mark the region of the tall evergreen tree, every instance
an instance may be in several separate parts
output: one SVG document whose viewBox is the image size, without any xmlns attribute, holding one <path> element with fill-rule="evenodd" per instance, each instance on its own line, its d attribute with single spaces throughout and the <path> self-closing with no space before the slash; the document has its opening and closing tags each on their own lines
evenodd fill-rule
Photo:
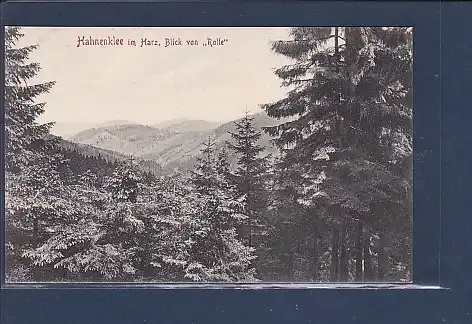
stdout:
<svg viewBox="0 0 472 324">
<path fill-rule="evenodd" d="M 244 202 L 245 208 L 245 212 L 248 217 L 246 225 L 242 229 L 242 235 L 247 239 L 248 245 L 254 246 L 262 242 L 254 242 L 255 234 L 261 234 L 257 229 L 264 223 L 263 217 L 263 213 L 267 206 L 265 187 L 267 162 L 267 158 L 259 155 L 265 149 L 258 144 L 262 134 L 256 130 L 253 124 L 254 118 L 249 116 L 247 111 L 241 121 L 235 122 L 236 132 L 230 132 L 233 141 L 227 143 L 229 148 L 237 155 L 237 170 L 232 176 L 232 180 L 235 184 L 239 195 Z"/>
<path fill-rule="evenodd" d="M 411 34 L 407 28 L 328 28 L 295 28 L 290 32 L 294 40 L 276 42 L 273 47 L 275 52 L 294 59 L 296 63 L 279 68 L 276 73 L 283 81 L 283 85 L 291 88 L 288 97 L 264 107 L 271 117 L 292 117 L 291 121 L 265 129 L 276 138 L 277 145 L 286 152 L 285 157 L 288 163 L 297 164 L 309 174 L 325 173 L 326 179 L 320 187 L 329 197 L 325 201 L 331 219 L 332 235 L 331 258 L 332 273 L 331 280 L 348 280 L 348 229 L 350 220 L 354 218 L 382 237 L 391 214 L 378 207 L 389 205 L 400 188 L 389 181 L 396 176 L 392 168 L 393 152 L 398 152 L 398 142 L 408 142 L 411 138 L 411 44 Z M 380 262 L 379 278 L 383 276 L 382 262 Z M 319 159 L 323 155 L 327 155 L 328 159 Z"/>
<path fill-rule="evenodd" d="M 202 150 L 202 157 L 198 159 L 192 178 L 197 198 L 194 213 L 194 219 L 189 230 L 189 258 L 186 264 L 185 273 L 186 278 L 196 281 L 249 281 L 254 279 L 254 270 L 251 264 L 254 257 L 253 253 L 254 249 L 246 246 L 241 242 L 234 226 L 239 221 L 243 220 L 247 217 L 241 213 L 241 203 L 231 195 L 231 184 L 227 182 L 227 173 L 229 168 L 225 152 L 218 154 L 214 150 L 215 143 L 209 137 Z"/>
<path fill-rule="evenodd" d="M 23 36 L 19 27 L 6 27 L 5 32 L 5 185 L 6 190 L 5 199 L 7 238 L 7 280 L 23 280 L 33 275 L 31 268 L 22 256 L 24 249 L 40 244 L 42 233 L 46 230 L 42 226 L 44 222 L 48 223 L 51 219 L 50 215 L 54 207 L 54 201 L 59 198 L 53 194 L 60 191 L 61 184 L 58 169 L 63 160 L 60 155 L 51 153 L 53 142 L 44 141 L 52 124 L 38 124 L 37 119 L 44 111 L 45 103 L 37 103 L 36 99 L 42 94 L 49 92 L 53 86 L 54 82 L 35 84 L 29 84 L 30 80 L 34 78 L 40 70 L 40 64 L 29 62 L 29 55 L 38 47 L 34 45 L 19 48 L 18 43 Z"/>
<path fill-rule="evenodd" d="M 24 47 L 16 46 L 23 36 L 19 27 L 7 27 L 5 30 L 5 139 L 6 143 L 5 154 L 5 165 L 7 171 L 17 170 L 33 159 L 36 153 L 33 147 L 37 141 L 43 138 L 49 131 L 52 124 L 38 124 L 37 119 L 44 111 L 45 103 L 36 103 L 36 98 L 45 93 L 49 92 L 56 82 L 50 82 L 30 85 L 29 81 L 37 75 L 40 70 L 40 64 L 28 62 L 30 53 L 36 49 L 38 45 L 32 45 Z"/>
<path fill-rule="evenodd" d="M 185 267 L 187 259 L 188 245 L 186 241 L 186 226 L 193 221 L 191 216 L 193 212 L 194 193 L 189 188 L 182 185 L 183 180 L 179 177 L 163 177 L 152 182 L 152 183 L 141 186 L 138 203 L 140 215 L 144 225 L 144 230 L 141 234 L 137 254 L 139 262 L 137 266 L 142 277 L 137 279 L 145 281 L 184 281 Z"/>
<path fill-rule="evenodd" d="M 137 206 L 138 200 L 138 189 L 143 178 L 137 169 L 134 161 L 131 159 L 126 162 L 119 164 L 112 174 L 107 180 L 105 186 L 106 190 L 110 193 L 111 197 L 106 213 L 107 217 L 103 220 L 102 225 L 105 233 L 99 242 L 114 248 L 121 259 L 119 262 L 119 271 L 115 274 L 113 279 L 120 280 L 126 280 L 132 278 L 137 272 L 139 267 L 137 264 L 142 241 L 146 229 L 141 209 Z"/>
</svg>

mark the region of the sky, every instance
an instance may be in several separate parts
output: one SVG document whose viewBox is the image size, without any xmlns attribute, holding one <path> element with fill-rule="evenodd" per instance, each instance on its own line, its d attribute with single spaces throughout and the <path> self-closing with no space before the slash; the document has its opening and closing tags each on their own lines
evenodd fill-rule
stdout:
<svg viewBox="0 0 472 324">
<path fill-rule="evenodd" d="M 47 103 L 39 122 L 80 123 L 98 123 L 114 120 L 123 120 L 145 124 L 153 124 L 177 118 L 195 119 L 221 122 L 240 118 L 246 109 L 250 112 L 261 112 L 259 105 L 272 102 L 284 97 L 287 91 L 274 74 L 273 70 L 291 62 L 286 58 L 271 52 L 271 41 L 288 39 L 288 29 L 284 28 L 67 28 L 26 27 L 22 30 L 25 35 L 19 44 L 20 46 L 36 44 L 40 47 L 30 55 L 30 60 L 41 64 L 41 71 L 32 82 L 57 81 L 51 92 L 39 98 Z M 79 38 L 108 38 L 108 36 L 124 40 L 124 46 L 77 46 Z M 227 40 L 223 45 L 201 46 L 207 38 Z M 183 45 L 165 47 L 165 38 L 181 39 Z M 143 38 L 159 42 L 161 46 L 140 46 Z M 199 46 L 188 46 L 186 40 L 199 40 Z M 128 40 L 135 40 L 136 46 L 128 46 Z"/>
</svg>

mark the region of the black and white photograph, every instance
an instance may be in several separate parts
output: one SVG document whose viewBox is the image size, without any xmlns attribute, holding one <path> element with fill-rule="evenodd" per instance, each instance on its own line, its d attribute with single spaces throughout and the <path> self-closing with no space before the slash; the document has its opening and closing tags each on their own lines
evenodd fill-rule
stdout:
<svg viewBox="0 0 472 324">
<path fill-rule="evenodd" d="M 149 284 L 246 283 L 408 283 L 412 282 L 413 170 L 413 27 L 273 27 L 189 28 L 5 27 L 4 162 L 5 275 L 7 283 L 137 283 Z"/>
</svg>

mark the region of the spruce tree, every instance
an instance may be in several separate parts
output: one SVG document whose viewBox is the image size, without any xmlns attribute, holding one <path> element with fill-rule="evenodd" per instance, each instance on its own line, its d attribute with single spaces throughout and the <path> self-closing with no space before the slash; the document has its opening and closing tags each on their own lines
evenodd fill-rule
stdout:
<svg viewBox="0 0 472 324">
<path fill-rule="evenodd" d="M 102 222 L 105 234 L 98 243 L 114 248 L 121 259 L 118 272 L 110 279 L 123 280 L 131 279 L 139 270 L 138 260 L 141 256 L 139 254 L 146 229 L 140 206 L 138 205 L 139 189 L 142 179 L 141 173 L 137 170 L 136 165 L 134 160 L 131 159 L 123 163 L 119 164 L 112 174 L 106 181 L 105 187 L 111 197 L 106 213 L 108 217 Z"/>
<path fill-rule="evenodd" d="M 263 213 L 266 208 L 265 172 L 267 165 L 267 158 L 259 156 L 264 149 L 258 144 L 262 134 L 256 130 L 253 124 L 254 118 L 249 116 L 247 111 L 245 115 L 240 121 L 235 122 L 236 132 L 230 132 L 233 141 L 227 143 L 229 148 L 235 153 L 238 158 L 237 163 L 237 170 L 231 177 L 236 186 L 239 197 L 244 201 L 245 211 L 248 217 L 247 222 L 242 229 L 242 234 L 245 238 L 249 246 L 256 246 L 262 242 L 254 242 L 255 235 L 260 235 L 259 227 L 264 224 Z"/>
<path fill-rule="evenodd" d="M 136 264 L 139 242 L 139 235 L 144 232 L 144 225 L 142 220 L 138 218 L 139 212 L 136 207 L 137 192 L 136 188 L 138 179 L 130 165 L 120 165 L 107 180 L 107 186 L 100 187 L 97 176 L 93 171 L 89 170 L 82 174 L 77 174 L 73 182 L 64 188 L 62 194 L 64 200 L 69 204 L 67 212 L 59 212 L 61 218 L 56 221 L 56 229 L 48 239 L 40 246 L 27 252 L 27 256 L 32 259 L 34 263 L 46 268 L 53 268 L 63 272 L 56 276 L 63 280 L 67 279 L 77 281 L 125 281 L 132 280 L 137 274 L 138 270 Z"/>
<path fill-rule="evenodd" d="M 34 45 L 19 48 L 18 43 L 23 36 L 19 27 L 6 27 L 5 32 L 5 190 L 5 204 L 7 236 L 7 280 L 21 280 L 40 279 L 41 275 L 34 271 L 28 260 L 22 257 L 24 250 L 40 244 L 54 214 L 55 202 L 60 196 L 61 181 L 58 170 L 64 159 L 54 149 L 54 143 L 45 140 L 52 124 L 38 124 L 37 119 L 44 111 L 45 103 L 37 103 L 36 99 L 42 94 L 49 92 L 53 86 L 54 82 L 35 84 L 28 84 L 40 72 L 40 64 L 29 62 L 29 55 L 38 47 Z"/>
<path fill-rule="evenodd" d="M 194 218 L 188 229 L 189 252 L 185 268 L 185 278 L 195 281 L 249 281 L 254 280 L 254 270 L 251 264 L 254 257 L 253 253 L 254 249 L 243 244 L 238 236 L 234 224 L 246 218 L 241 212 L 241 204 L 232 196 L 231 184 L 227 182 L 227 173 L 229 168 L 225 151 L 217 154 L 214 147 L 215 143 L 209 138 L 202 149 L 202 155 L 198 160 L 192 175 L 192 181 L 196 195 L 194 214 Z"/>
<path fill-rule="evenodd" d="M 19 27 L 7 27 L 5 30 L 5 139 L 6 143 L 5 152 L 5 166 L 7 171 L 16 171 L 31 161 L 37 153 L 33 147 L 35 143 L 49 133 L 49 130 L 52 124 L 38 124 L 37 119 L 44 111 L 45 103 L 36 103 L 36 98 L 45 93 L 49 92 L 56 82 L 51 82 L 36 84 L 29 84 L 29 81 L 37 75 L 40 70 L 40 64 L 29 62 L 29 56 L 31 52 L 37 49 L 37 45 L 32 45 L 24 47 L 18 47 L 17 44 L 24 35 Z"/>
<path fill-rule="evenodd" d="M 23 255 L 32 261 L 33 265 L 41 268 L 42 272 L 47 276 L 42 279 L 66 281 L 100 280 L 110 272 L 107 256 L 110 251 L 107 247 L 101 246 L 97 243 L 104 233 L 101 225 L 105 217 L 108 198 L 107 193 L 94 186 L 96 180 L 94 174 L 89 172 L 76 176 L 69 184 L 60 188 L 60 193 L 56 196 L 49 194 L 49 199 L 54 199 L 54 210 L 50 215 L 54 219 L 49 227 L 42 231 L 46 233 L 41 243 L 26 250 Z"/>
<path fill-rule="evenodd" d="M 295 28 L 291 30 L 292 40 L 275 42 L 273 48 L 278 53 L 294 59 L 295 63 L 278 69 L 276 73 L 283 81 L 283 85 L 291 88 L 286 99 L 263 106 L 269 115 L 276 118 L 291 117 L 291 121 L 266 129 L 268 133 L 276 137 L 276 144 L 283 150 L 286 161 L 303 169 L 304 173 L 313 177 L 324 172 L 326 179 L 319 187 L 326 195 L 305 198 L 309 199 L 323 197 L 332 231 L 331 264 L 331 280 L 348 280 L 348 250 L 346 245 L 349 240 L 348 230 L 351 220 L 366 225 L 356 227 L 361 237 L 362 228 L 369 228 L 364 234 L 369 236 L 372 232 L 383 236 L 392 214 L 379 206 L 392 206 L 396 192 L 401 192 L 401 175 L 396 174 L 393 167 L 394 155 L 405 148 L 398 149 L 402 144 L 411 140 L 411 34 L 407 28 L 373 28 L 329 27 L 324 28 Z M 379 277 L 383 277 L 382 262 L 379 263 Z"/>
<path fill-rule="evenodd" d="M 138 184 L 142 181 L 142 177 L 137 170 L 135 162 L 132 159 L 118 166 L 113 172 L 112 176 L 108 178 L 106 186 L 107 188 L 112 194 L 115 200 L 119 202 L 123 202 L 136 203 L 138 195 Z"/>
</svg>

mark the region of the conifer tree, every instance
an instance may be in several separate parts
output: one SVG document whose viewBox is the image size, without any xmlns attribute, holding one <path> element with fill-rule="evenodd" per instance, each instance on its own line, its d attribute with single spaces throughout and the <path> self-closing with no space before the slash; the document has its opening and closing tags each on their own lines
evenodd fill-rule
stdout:
<svg viewBox="0 0 472 324">
<path fill-rule="evenodd" d="M 23 36 L 19 27 L 7 27 L 5 30 L 5 138 L 6 142 L 5 157 L 5 165 L 7 171 L 17 170 L 34 158 L 35 154 L 33 147 L 36 141 L 43 138 L 49 131 L 52 124 L 38 124 L 37 119 L 44 111 L 45 103 L 36 103 L 36 98 L 42 94 L 49 92 L 53 86 L 55 82 L 51 82 L 36 84 L 29 84 L 29 81 L 37 75 L 40 70 L 40 64 L 28 62 L 30 53 L 37 49 L 37 45 L 32 45 L 24 47 L 16 46 Z"/>
<path fill-rule="evenodd" d="M 257 229 L 264 223 L 263 217 L 263 213 L 266 208 L 265 178 L 265 173 L 267 165 L 267 158 L 260 157 L 260 153 L 265 149 L 258 144 L 262 134 L 256 130 L 253 124 L 254 118 L 249 116 L 247 111 L 241 121 L 235 122 L 236 132 L 230 132 L 233 141 L 227 143 L 229 148 L 237 155 L 237 170 L 232 176 L 232 180 L 235 184 L 239 195 L 244 202 L 245 212 L 248 217 L 247 222 L 243 228 L 241 233 L 247 241 L 249 246 L 256 246 L 262 242 L 255 244 L 254 240 L 255 234 L 260 234 Z"/>
<path fill-rule="evenodd" d="M 95 176 L 89 172 L 78 176 L 67 185 L 60 188 L 60 199 L 49 193 L 49 199 L 55 199 L 54 210 L 49 217 L 54 217 L 40 244 L 26 249 L 23 255 L 32 261 L 33 265 L 41 268 L 44 280 L 48 279 L 65 281 L 70 280 L 78 281 L 87 280 L 100 280 L 111 272 L 105 268 L 109 265 L 106 254 L 111 251 L 107 246 L 101 246 L 97 243 L 103 234 L 101 225 L 105 217 L 104 208 L 108 199 L 106 192 L 94 187 Z"/>
<path fill-rule="evenodd" d="M 254 270 L 251 265 L 254 249 L 243 244 L 237 234 L 234 224 L 246 218 L 240 211 L 241 205 L 231 194 L 231 184 L 227 182 L 227 173 L 229 168 L 225 152 L 215 153 L 215 143 L 209 137 L 202 150 L 202 157 L 199 158 L 192 176 L 192 181 L 196 194 L 196 202 L 193 221 L 189 225 L 189 234 L 188 241 L 190 245 L 185 270 L 185 278 L 197 281 L 249 281 L 254 279 Z"/>
<path fill-rule="evenodd" d="M 276 144 L 285 151 L 286 163 L 297 164 L 309 175 L 325 173 L 327 179 L 319 186 L 328 198 L 323 200 L 327 208 L 333 233 L 331 252 L 332 280 L 348 280 L 348 251 L 347 247 L 349 222 L 354 219 L 370 230 L 363 232 L 369 237 L 371 232 L 384 236 L 391 214 L 378 207 L 391 205 L 397 192 L 401 192 L 404 181 L 390 181 L 398 178 L 392 167 L 394 152 L 406 150 L 398 145 L 411 140 L 411 32 L 405 28 L 354 28 L 328 27 L 324 28 L 295 28 L 290 32 L 294 40 L 274 42 L 273 50 L 278 53 L 294 59 L 295 63 L 278 69 L 276 73 L 290 90 L 287 97 L 275 103 L 263 106 L 270 117 L 292 117 L 291 121 L 266 129 L 269 134 L 276 137 Z M 379 277 L 383 276 L 383 265 L 380 261 Z M 362 236 L 363 226 L 357 226 L 358 235 Z M 323 155 L 327 155 L 328 159 L 319 159 Z"/>
<path fill-rule="evenodd" d="M 25 255 L 31 259 L 34 264 L 46 269 L 56 269 L 61 272 L 56 277 L 77 281 L 102 281 L 131 280 L 137 271 L 135 264 L 138 242 L 138 235 L 144 231 L 143 222 L 136 217 L 135 199 L 137 198 L 136 182 L 138 178 L 127 165 L 121 165 L 109 179 L 105 188 L 98 186 L 97 175 L 90 170 L 76 176 L 73 182 L 62 189 L 62 197 L 68 204 L 68 208 L 57 213 L 61 217 L 56 220 L 56 230 L 37 248 L 28 250 Z"/>
<path fill-rule="evenodd" d="M 138 256 L 140 260 L 139 267 L 145 281 L 185 281 L 185 269 L 188 253 L 187 231 L 188 225 L 194 221 L 193 216 L 195 195 L 190 188 L 185 187 L 182 177 L 162 177 L 142 187 L 139 202 L 143 204 L 140 210 L 145 227 L 141 237 Z"/>
<path fill-rule="evenodd" d="M 111 192 L 115 200 L 119 202 L 125 202 L 136 203 L 138 195 L 138 185 L 142 180 L 141 176 L 136 169 L 136 165 L 133 160 L 129 160 L 127 163 L 123 163 L 116 168 L 113 173 L 111 177 L 109 177 L 106 185 L 107 189 Z"/>
<path fill-rule="evenodd" d="M 306 200 L 306 196 L 317 194 L 320 179 L 311 179 L 299 165 L 288 163 L 281 154 L 276 160 L 268 214 L 269 230 L 267 237 L 267 245 L 271 258 L 267 259 L 268 263 L 275 261 L 275 272 L 281 274 L 284 281 L 303 281 L 320 280 L 320 263 L 318 259 L 321 255 L 318 250 L 318 242 L 323 223 L 322 212 L 314 207 L 312 202 Z"/>
<path fill-rule="evenodd" d="M 138 269 L 137 262 L 140 246 L 143 239 L 143 234 L 146 230 L 141 211 L 138 205 L 138 189 L 142 178 L 140 172 L 137 171 L 134 161 L 131 159 L 126 162 L 119 164 L 112 174 L 106 181 L 105 187 L 111 196 L 106 211 L 106 217 L 101 224 L 105 233 L 100 240 L 99 243 L 117 251 L 117 254 L 121 259 L 117 262 L 119 270 L 114 274 L 113 279 L 120 280 L 127 280 L 137 273 Z"/>
<path fill-rule="evenodd" d="M 61 196 L 55 196 L 61 188 L 61 182 L 58 169 L 64 159 L 58 154 L 47 155 L 54 146 L 52 141 L 44 141 L 52 124 L 38 124 L 37 119 L 44 111 L 45 103 L 37 103 L 36 99 L 42 94 L 49 92 L 53 86 L 54 82 L 35 84 L 29 84 L 40 70 L 39 64 L 29 62 L 29 55 L 37 48 L 36 44 L 19 48 L 18 43 L 23 36 L 19 27 L 6 27 L 5 32 L 5 185 L 6 190 L 5 199 L 7 238 L 7 280 L 25 280 L 33 276 L 38 277 L 37 272 L 31 272 L 32 266 L 22 257 L 24 249 L 40 244 L 43 235 L 46 230 L 46 223 L 50 223 L 55 207 L 55 201 Z"/>
<path fill-rule="evenodd" d="M 160 183 L 141 185 L 139 173 L 133 168 L 132 163 L 119 165 L 107 181 L 108 187 L 97 187 L 96 175 L 90 171 L 78 177 L 68 191 L 63 193 L 65 199 L 72 203 L 69 209 L 76 216 L 74 223 L 64 224 L 39 248 L 40 254 L 35 251 L 29 252 L 29 256 L 37 263 L 45 266 L 66 270 L 58 277 L 78 281 L 157 281 L 178 279 L 174 274 L 178 272 L 174 265 L 178 262 L 180 233 L 178 231 L 180 218 L 179 201 L 171 190 Z M 136 193 L 139 186 L 139 195 Z"/>
</svg>

